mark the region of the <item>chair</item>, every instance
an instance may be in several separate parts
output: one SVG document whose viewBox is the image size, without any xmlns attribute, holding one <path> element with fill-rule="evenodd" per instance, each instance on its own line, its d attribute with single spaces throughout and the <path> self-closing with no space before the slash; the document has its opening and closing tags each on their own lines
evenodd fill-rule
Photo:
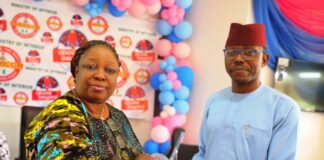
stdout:
<svg viewBox="0 0 324 160">
<path fill-rule="evenodd" d="M 195 154 L 199 151 L 198 145 L 197 145 L 181 144 L 178 151 L 178 160 L 191 160 Z"/>
<path fill-rule="evenodd" d="M 21 115 L 20 136 L 20 154 L 18 159 L 23 160 L 27 159 L 26 158 L 26 150 L 24 140 L 24 134 L 29 124 L 32 120 L 43 108 L 43 107 L 24 106 L 23 106 L 22 108 Z"/>
<path fill-rule="evenodd" d="M 172 133 L 171 138 L 171 147 L 167 157 L 171 160 L 191 160 L 194 155 L 194 154 L 198 152 L 198 150 L 199 150 L 197 145 L 181 144 L 182 141 L 184 137 L 185 130 L 182 128 L 175 128 Z"/>
</svg>

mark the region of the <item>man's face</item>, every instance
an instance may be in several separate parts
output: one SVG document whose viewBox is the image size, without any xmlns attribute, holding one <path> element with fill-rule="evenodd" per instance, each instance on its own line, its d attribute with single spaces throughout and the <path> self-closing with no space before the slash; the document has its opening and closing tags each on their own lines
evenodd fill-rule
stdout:
<svg viewBox="0 0 324 160">
<path fill-rule="evenodd" d="M 224 50 L 225 54 L 225 67 L 227 72 L 231 78 L 233 83 L 235 83 L 238 85 L 244 85 L 252 83 L 258 83 L 260 75 L 261 68 L 266 65 L 267 61 L 268 61 L 269 55 L 265 53 L 265 51 L 263 47 L 257 46 L 231 46 L 229 47 L 228 47 Z"/>
</svg>

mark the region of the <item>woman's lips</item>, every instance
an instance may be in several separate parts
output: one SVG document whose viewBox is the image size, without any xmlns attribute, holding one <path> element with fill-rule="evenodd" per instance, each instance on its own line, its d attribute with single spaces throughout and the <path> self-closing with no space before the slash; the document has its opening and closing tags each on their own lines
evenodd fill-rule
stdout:
<svg viewBox="0 0 324 160">
<path fill-rule="evenodd" d="M 105 87 L 93 85 L 91 87 L 96 91 L 102 91 L 106 88 Z"/>
</svg>

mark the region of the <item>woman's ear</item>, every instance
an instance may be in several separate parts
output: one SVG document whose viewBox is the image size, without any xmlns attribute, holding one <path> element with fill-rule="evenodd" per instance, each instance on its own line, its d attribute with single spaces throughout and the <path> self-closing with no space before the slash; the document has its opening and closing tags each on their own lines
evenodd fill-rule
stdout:
<svg viewBox="0 0 324 160">
<path fill-rule="evenodd" d="M 79 67 L 77 65 L 75 68 L 75 77 L 76 77 L 79 71 Z"/>
</svg>

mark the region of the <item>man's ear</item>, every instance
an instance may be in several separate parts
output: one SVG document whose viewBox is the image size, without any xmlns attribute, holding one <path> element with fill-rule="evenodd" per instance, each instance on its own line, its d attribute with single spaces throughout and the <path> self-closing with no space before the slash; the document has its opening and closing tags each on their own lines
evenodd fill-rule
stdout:
<svg viewBox="0 0 324 160">
<path fill-rule="evenodd" d="M 266 66 L 269 59 L 269 54 L 265 53 L 263 53 L 262 62 L 262 67 Z"/>
</svg>

